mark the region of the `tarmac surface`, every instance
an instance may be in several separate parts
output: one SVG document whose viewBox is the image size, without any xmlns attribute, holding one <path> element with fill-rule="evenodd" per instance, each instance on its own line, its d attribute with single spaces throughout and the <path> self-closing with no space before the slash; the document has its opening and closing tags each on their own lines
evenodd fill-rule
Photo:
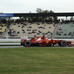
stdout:
<svg viewBox="0 0 74 74">
<path fill-rule="evenodd" d="M 20 43 L 0 43 L 0 45 L 20 45 Z"/>
<path fill-rule="evenodd" d="M 20 48 L 25 46 L 0 46 L 0 48 Z"/>
<path fill-rule="evenodd" d="M 26 48 L 23 46 L 0 46 L 0 48 Z M 55 46 L 53 47 L 60 48 L 74 48 L 74 46 L 70 47 L 61 47 Z"/>
</svg>

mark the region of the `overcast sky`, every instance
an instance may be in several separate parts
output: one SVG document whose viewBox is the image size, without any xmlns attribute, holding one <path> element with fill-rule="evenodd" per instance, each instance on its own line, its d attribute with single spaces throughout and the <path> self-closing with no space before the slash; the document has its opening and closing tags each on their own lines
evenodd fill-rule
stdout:
<svg viewBox="0 0 74 74">
<path fill-rule="evenodd" d="M 36 12 L 36 9 L 39 8 L 43 9 L 43 10 L 47 9 L 48 10 L 53 10 L 55 12 L 74 12 L 74 0 L 0 0 L 0 12 L 7 13 L 25 13 L 32 12 L 32 13 Z"/>
</svg>

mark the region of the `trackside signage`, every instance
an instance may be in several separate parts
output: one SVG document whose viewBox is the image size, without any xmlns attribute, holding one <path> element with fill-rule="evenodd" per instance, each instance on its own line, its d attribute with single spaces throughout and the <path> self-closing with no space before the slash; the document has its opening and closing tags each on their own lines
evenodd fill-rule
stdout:
<svg viewBox="0 0 74 74">
<path fill-rule="evenodd" d="M 0 17 L 13 17 L 13 13 L 0 13 Z"/>
</svg>

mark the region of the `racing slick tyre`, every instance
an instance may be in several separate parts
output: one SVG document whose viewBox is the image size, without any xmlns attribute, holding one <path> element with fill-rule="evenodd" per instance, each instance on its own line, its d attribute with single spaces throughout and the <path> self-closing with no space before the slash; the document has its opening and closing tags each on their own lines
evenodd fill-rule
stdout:
<svg viewBox="0 0 74 74">
<path fill-rule="evenodd" d="M 58 44 L 60 45 L 58 46 L 65 47 L 67 46 L 67 42 L 65 41 L 60 41 Z"/>
<path fill-rule="evenodd" d="M 51 47 L 53 45 L 49 44 L 48 47 Z"/>
<path fill-rule="evenodd" d="M 25 47 L 30 47 L 31 46 L 31 42 L 27 40 L 26 40 L 24 44 Z"/>
</svg>

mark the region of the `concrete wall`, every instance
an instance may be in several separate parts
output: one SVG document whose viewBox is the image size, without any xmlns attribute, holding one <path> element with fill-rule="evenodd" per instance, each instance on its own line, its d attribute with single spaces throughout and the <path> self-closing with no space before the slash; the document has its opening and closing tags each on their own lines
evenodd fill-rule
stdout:
<svg viewBox="0 0 74 74">
<path fill-rule="evenodd" d="M 22 40 L 20 39 L 0 39 L 0 42 L 20 42 Z"/>
<path fill-rule="evenodd" d="M 20 42 L 22 40 L 20 39 L 0 39 L 0 42 Z M 73 42 L 74 42 L 74 39 L 60 39 L 63 40 L 67 40 L 68 41 L 69 40 Z M 61 40 L 59 39 L 54 39 L 57 40 Z M 49 40 L 50 40 L 50 39 L 49 38 Z"/>
</svg>

